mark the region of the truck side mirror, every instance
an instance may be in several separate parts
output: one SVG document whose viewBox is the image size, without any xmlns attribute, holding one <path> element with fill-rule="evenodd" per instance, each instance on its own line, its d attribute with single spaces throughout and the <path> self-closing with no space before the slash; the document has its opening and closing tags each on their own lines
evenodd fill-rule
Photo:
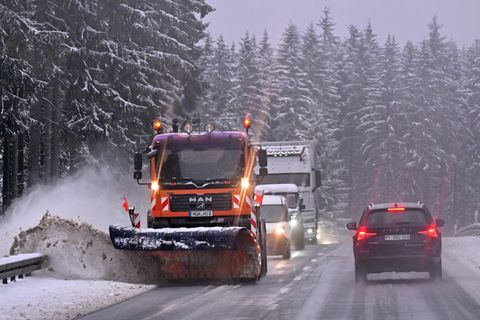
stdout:
<svg viewBox="0 0 480 320">
<path fill-rule="evenodd" d="M 321 187 L 321 174 L 319 170 L 315 170 L 315 188 L 317 188 Z"/>
<path fill-rule="evenodd" d="M 134 154 L 134 171 L 133 175 L 134 179 L 139 180 L 142 178 L 142 171 L 143 163 L 142 154 L 139 152 L 138 152 Z"/>
<path fill-rule="evenodd" d="M 258 150 L 258 162 L 260 167 L 263 168 L 267 167 L 268 163 L 267 156 L 267 151 L 265 149 L 262 149 Z"/>
<path fill-rule="evenodd" d="M 263 167 L 260 167 L 259 170 L 259 175 L 263 177 L 264 176 L 268 175 L 268 169 Z"/>
<path fill-rule="evenodd" d="M 306 205 L 303 203 L 303 199 L 300 199 L 299 208 L 300 210 L 304 210 L 306 209 Z"/>
</svg>

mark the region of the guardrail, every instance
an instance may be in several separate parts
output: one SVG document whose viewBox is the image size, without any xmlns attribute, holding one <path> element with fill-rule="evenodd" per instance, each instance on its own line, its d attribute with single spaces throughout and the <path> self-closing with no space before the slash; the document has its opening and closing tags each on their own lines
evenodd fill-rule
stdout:
<svg viewBox="0 0 480 320">
<path fill-rule="evenodd" d="M 457 231 L 454 236 L 456 237 L 467 236 L 480 236 L 480 223 L 476 223 L 471 225 L 470 225 L 462 228 Z"/>
<path fill-rule="evenodd" d="M 43 262 L 47 257 L 39 253 L 30 253 L 28 254 L 22 254 L 6 257 L 0 258 L 0 279 L 2 279 L 3 284 L 7 284 L 9 279 L 11 282 L 16 280 L 17 277 L 22 278 L 25 276 L 30 276 L 33 271 L 41 269 Z"/>
</svg>

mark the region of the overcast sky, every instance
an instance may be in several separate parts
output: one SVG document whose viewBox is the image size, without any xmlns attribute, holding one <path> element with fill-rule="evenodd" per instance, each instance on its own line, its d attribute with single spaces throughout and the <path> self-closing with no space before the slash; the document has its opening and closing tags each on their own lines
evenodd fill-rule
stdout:
<svg viewBox="0 0 480 320">
<path fill-rule="evenodd" d="M 209 14 L 206 19 L 210 22 L 209 31 L 215 38 L 222 33 L 228 42 L 237 41 L 248 31 L 260 37 L 266 28 L 273 42 L 277 44 L 290 19 L 303 31 L 308 23 L 319 21 L 324 7 L 329 6 L 335 24 L 336 34 L 342 36 L 347 34 L 347 26 L 351 24 L 364 27 L 370 18 L 374 31 L 379 37 L 380 41 L 384 41 L 388 34 L 394 34 L 400 43 L 404 43 L 408 40 L 421 41 L 427 34 L 427 25 L 435 14 L 443 26 L 441 30 L 446 37 L 454 39 L 459 45 L 470 45 L 476 38 L 480 38 L 480 0 L 206 0 L 217 10 Z"/>
</svg>

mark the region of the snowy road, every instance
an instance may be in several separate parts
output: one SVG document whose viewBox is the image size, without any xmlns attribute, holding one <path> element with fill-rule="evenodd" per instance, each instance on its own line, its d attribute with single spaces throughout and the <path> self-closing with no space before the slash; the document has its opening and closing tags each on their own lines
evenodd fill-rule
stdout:
<svg viewBox="0 0 480 320">
<path fill-rule="evenodd" d="M 427 274 L 386 274 L 370 276 L 368 284 L 354 284 L 353 269 L 353 261 L 350 244 L 324 246 L 309 246 L 302 252 L 295 251 L 290 262 L 277 258 L 269 258 L 269 274 L 256 284 L 160 287 L 121 303 L 81 318 L 85 320 L 102 319 L 268 319 L 474 319 L 480 319 L 480 304 L 478 290 L 480 291 L 480 273 L 476 270 L 466 269 L 448 253 L 444 253 L 444 266 L 445 278 L 443 282 L 433 283 L 427 280 Z"/>
</svg>

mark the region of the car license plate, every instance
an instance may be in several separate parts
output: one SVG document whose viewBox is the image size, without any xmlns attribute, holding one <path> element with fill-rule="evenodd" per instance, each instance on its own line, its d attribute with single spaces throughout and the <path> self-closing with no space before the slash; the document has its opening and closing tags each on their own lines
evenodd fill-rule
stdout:
<svg viewBox="0 0 480 320">
<path fill-rule="evenodd" d="M 213 216 L 213 211 L 211 210 L 203 210 L 201 211 L 189 211 L 190 217 L 209 217 Z"/>
<path fill-rule="evenodd" d="M 393 241 L 406 240 L 410 240 L 410 235 L 408 234 L 400 234 L 398 235 L 385 235 L 385 240 L 388 241 Z"/>
</svg>

